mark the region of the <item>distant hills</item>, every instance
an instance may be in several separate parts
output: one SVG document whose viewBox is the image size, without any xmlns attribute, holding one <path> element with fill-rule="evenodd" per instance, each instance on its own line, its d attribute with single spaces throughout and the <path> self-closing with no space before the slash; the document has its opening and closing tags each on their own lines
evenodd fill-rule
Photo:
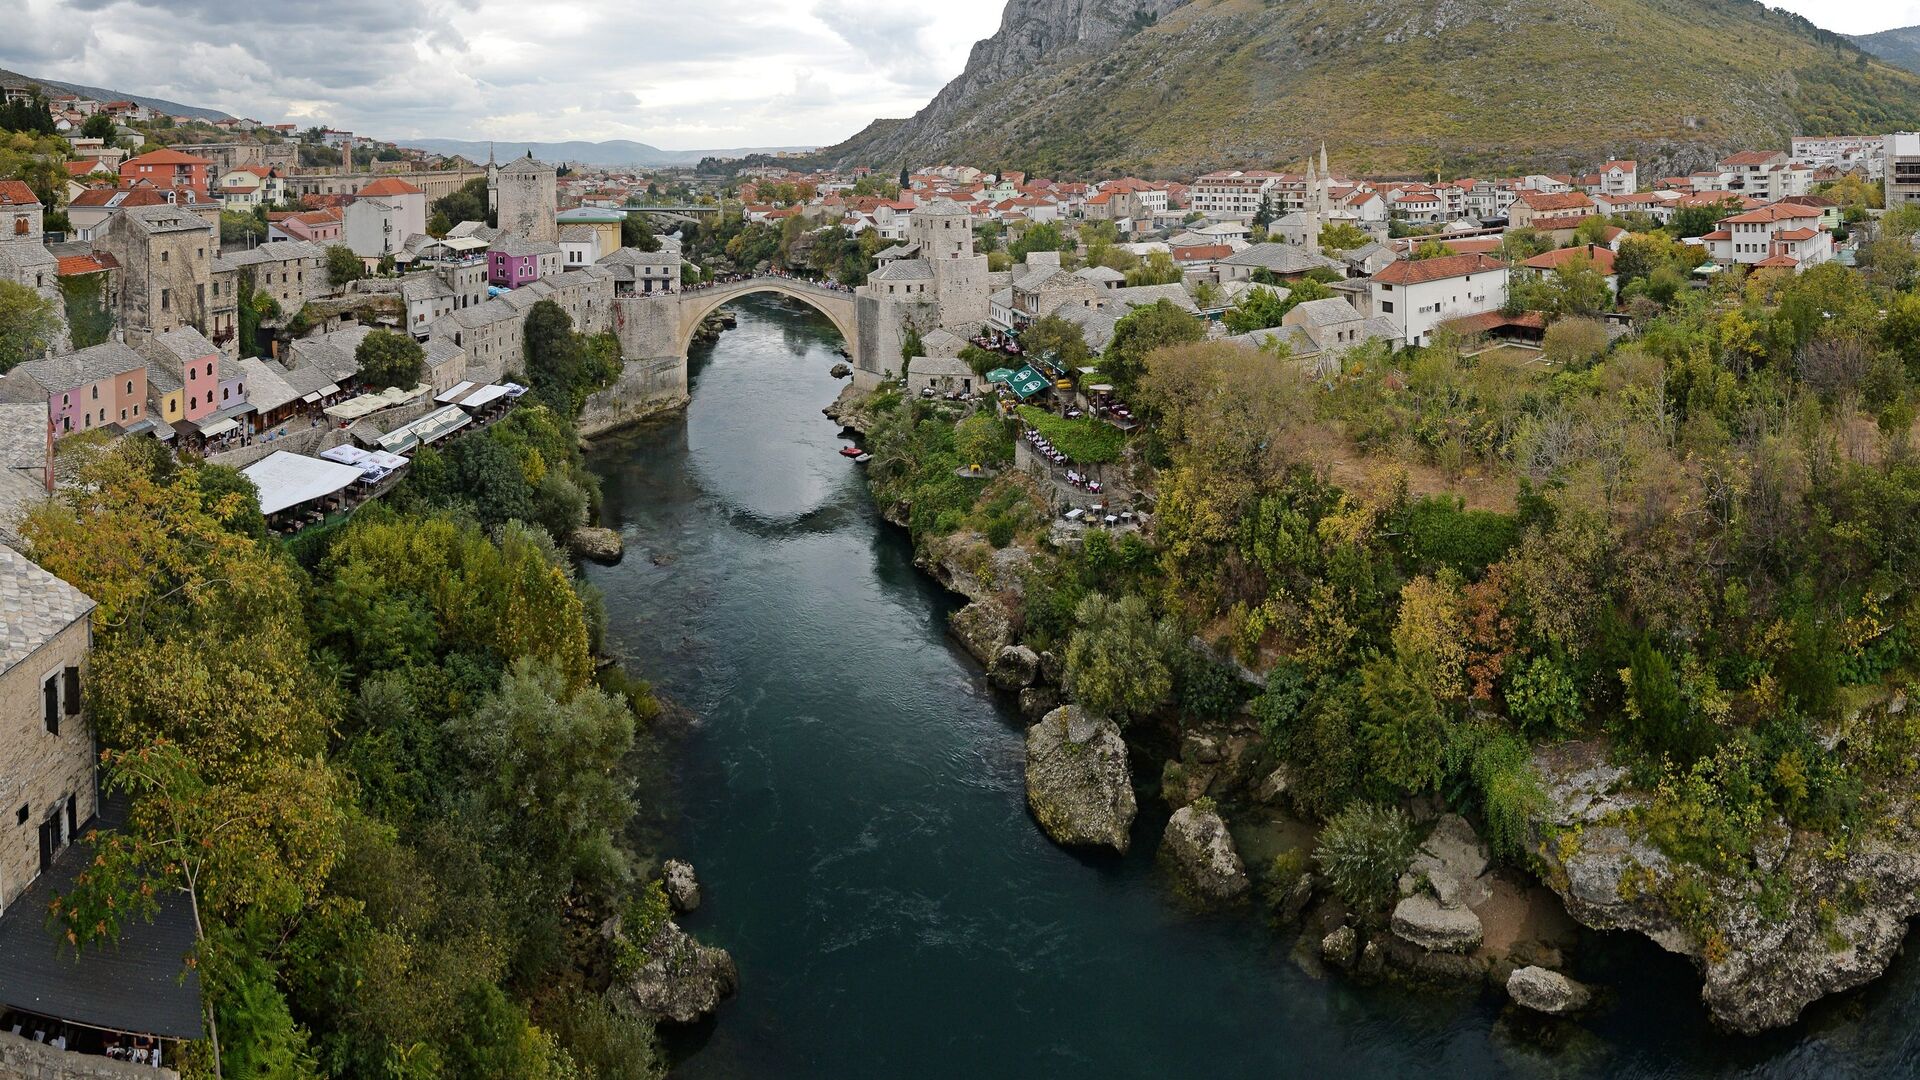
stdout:
<svg viewBox="0 0 1920 1080">
<path fill-rule="evenodd" d="M 450 156 L 456 154 L 475 162 L 486 162 L 490 146 L 497 159 L 504 162 L 531 153 L 535 158 L 550 162 L 575 162 L 597 166 L 632 165 L 654 167 L 693 165 L 706 157 L 740 158 L 753 154 L 772 154 L 808 151 L 812 147 L 775 147 L 679 151 L 665 150 L 643 143 L 628 140 L 545 142 L 495 142 L 443 139 L 400 139 L 399 144 Z"/>
<path fill-rule="evenodd" d="M 175 116 L 186 116 L 209 121 L 233 119 L 229 114 L 217 110 L 187 105 L 166 99 L 131 93 L 123 91 L 46 79 L 0 69 L 0 80 L 21 80 L 39 85 L 51 93 L 66 92 L 99 101 L 130 101 L 156 111 Z"/>
<path fill-rule="evenodd" d="M 1920 27 L 1904 27 L 1866 35 L 1851 35 L 1849 39 L 1864 50 L 1886 61 L 1915 72 L 1920 72 Z"/>
<path fill-rule="evenodd" d="M 910 120 L 884 120 L 817 155 L 825 161 L 884 169 L 949 162 L 1050 174 L 1137 171 L 1172 177 L 1220 167 L 1274 167 L 1300 162 L 1324 138 L 1340 170 L 1375 174 L 1458 175 L 1487 170 L 1585 170 L 1610 157 L 1637 157 L 1645 175 L 1698 168 L 1731 149 L 1785 146 L 1794 134 L 1871 134 L 1920 126 L 1920 75 L 1864 53 L 1853 41 L 1749 0 L 1009 0 L 999 33 L 975 45 L 965 71 Z"/>
</svg>

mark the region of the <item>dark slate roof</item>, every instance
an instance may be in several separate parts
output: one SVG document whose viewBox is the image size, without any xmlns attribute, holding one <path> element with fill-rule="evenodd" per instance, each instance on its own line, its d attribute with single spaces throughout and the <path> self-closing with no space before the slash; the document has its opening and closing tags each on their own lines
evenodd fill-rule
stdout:
<svg viewBox="0 0 1920 1080">
<path fill-rule="evenodd" d="M 44 569 L 14 549 L 0 544 L 0 674 L 30 656 L 75 622 L 93 610 L 94 601 L 67 582 Z"/>
<path fill-rule="evenodd" d="M 0 1005 L 93 1028 L 179 1039 L 199 1039 L 203 1033 L 198 974 L 184 963 L 195 943 L 192 913 L 183 893 L 164 891 L 152 924 L 132 919 L 116 943 L 91 946 L 79 952 L 49 931 L 46 920 L 52 898 L 70 891 L 76 874 L 88 864 L 91 850 L 84 842 L 69 845 L 55 860 L 51 869 L 28 887 L 0 917 Z M 96 823 L 104 829 L 124 819 L 124 805 L 110 799 Z"/>
</svg>

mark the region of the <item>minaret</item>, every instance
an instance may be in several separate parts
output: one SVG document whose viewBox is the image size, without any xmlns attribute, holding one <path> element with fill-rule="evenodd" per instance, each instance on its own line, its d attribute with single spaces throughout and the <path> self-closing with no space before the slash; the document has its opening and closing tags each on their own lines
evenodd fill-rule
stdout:
<svg viewBox="0 0 1920 1080">
<path fill-rule="evenodd" d="M 495 157 L 494 143 L 489 141 L 489 155 L 486 168 L 488 197 L 488 211 L 498 213 L 498 167 Z"/>
<path fill-rule="evenodd" d="M 1315 164 L 1310 158 L 1307 166 L 1306 185 L 1307 190 L 1303 203 L 1303 212 L 1305 216 L 1305 228 L 1302 245 L 1310 249 L 1317 247 L 1319 234 L 1321 230 L 1321 210 L 1320 181 Z"/>
</svg>

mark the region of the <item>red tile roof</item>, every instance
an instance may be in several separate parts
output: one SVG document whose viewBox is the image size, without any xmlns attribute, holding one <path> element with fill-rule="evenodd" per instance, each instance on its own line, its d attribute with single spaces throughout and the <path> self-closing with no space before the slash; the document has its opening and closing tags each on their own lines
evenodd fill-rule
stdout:
<svg viewBox="0 0 1920 1080">
<path fill-rule="evenodd" d="M 1562 248 L 1529 258 L 1524 265 L 1535 270 L 1554 270 L 1580 257 L 1586 257 L 1602 275 L 1614 274 L 1615 252 L 1610 248 L 1593 245 L 1586 245 L 1581 247 Z"/>
<path fill-rule="evenodd" d="M 1772 256 L 1753 264 L 1754 268 L 1765 269 L 1772 269 L 1779 268 L 1790 269 L 1797 268 L 1801 262 L 1796 258 L 1783 254 Z"/>
<path fill-rule="evenodd" d="M 1536 212 L 1551 212 L 1591 208 L 1594 204 L 1588 196 L 1579 192 L 1569 192 L 1556 194 L 1540 193 L 1528 193 L 1520 196 L 1520 201 Z"/>
<path fill-rule="evenodd" d="M 1230 245 L 1221 244 L 1217 245 L 1200 245 L 1180 247 L 1172 247 L 1171 252 L 1172 258 L 1177 262 L 1195 262 L 1222 259 L 1232 256 L 1233 250 Z"/>
<path fill-rule="evenodd" d="M 1505 264 L 1481 252 L 1421 260 L 1403 260 L 1395 262 L 1374 275 L 1373 280 L 1384 284 L 1407 285 L 1436 281 L 1505 269 Z"/>
<path fill-rule="evenodd" d="M 27 184 L 18 180 L 0 180 L 0 206 L 25 206 L 40 205 L 39 199 Z"/>
<path fill-rule="evenodd" d="M 388 177 L 371 182 L 357 192 L 358 197 L 385 197 L 424 194 L 423 190 L 399 179 Z"/>
<path fill-rule="evenodd" d="M 117 261 L 110 253 L 101 252 L 90 255 L 68 256 L 58 258 L 57 274 L 61 277 L 68 277 L 101 272 L 119 268 Z"/>
<path fill-rule="evenodd" d="M 1449 320 L 1443 324 L 1449 329 L 1462 334 L 1490 333 L 1496 330 L 1508 327 L 1520 327 L 1543 331 L 1547 328 L 1545 312 L 1529 311 L 1510 316 L 1500 311 L 1493 311 Z"/>
<path fill-rule="evenodd" d="M 1806 228 L 1790 230 L 1784 230 L 1774 234 L 1774 239 L 1795 242 L 1805 241 L 1819 235 L 1819 230 Z"/>
<path fill-rule="evenodd" d="M 1720 224 L 1736 223 L 1747 224 L 1768 223 L 1784 220 L 1805 219 L 1818 217 L 1820 212 L 1813 208 L 1791 204 L 1781 203 L 1764 206 L 1722 219 Z"/>
<path fill-rule="evenodd" d="M 127 166 L 138 165 L 212 165 L 210 160 L 193 156 L 167 148 L 164 148 L 130 159 L 122 165 L 123 171 Z"/>
</svg>

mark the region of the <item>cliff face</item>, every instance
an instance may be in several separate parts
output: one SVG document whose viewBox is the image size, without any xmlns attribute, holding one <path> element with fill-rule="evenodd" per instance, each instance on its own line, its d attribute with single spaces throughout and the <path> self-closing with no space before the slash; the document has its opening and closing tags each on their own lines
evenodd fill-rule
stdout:
<svg viewBox="0 0 1920 1080">
<path fill-rule="evenodd" d="M 1728 150 L 1783 145 L 1791 134 L 1896 130 L 1920 124 L 1920 76 L 1869 56 L 1845 39 L 1751 0 L 1078 0 L 1012 0 L 999 32 L 975 47 L 967 69 L 914 118 L 879 122 L 820 156 L 833 162 L 893 169 L 944 162 L 1058 173 L 1139 172 L 1180 175 L 1217 167 L 1281 165 L 1298 161 L 1324 137 L 1342 169 L 1375 173 L 1590 168 L 1609 157 L 1638 157 L 1644 173 L 1695 166 Z"/>
</svg>

